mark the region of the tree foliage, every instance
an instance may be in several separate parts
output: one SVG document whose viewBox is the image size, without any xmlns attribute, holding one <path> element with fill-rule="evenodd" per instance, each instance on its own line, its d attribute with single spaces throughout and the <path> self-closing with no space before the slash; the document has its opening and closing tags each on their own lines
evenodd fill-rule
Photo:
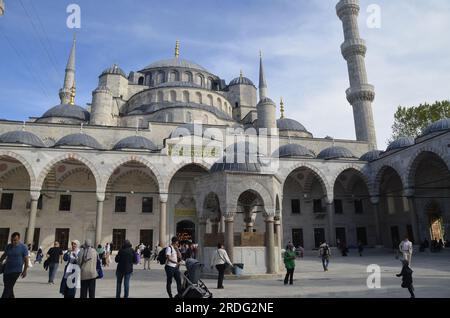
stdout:
<svg viewBox="0 0 450 318">
<path fill-rule="evenodd" d="M 428 125 L 441 119 L 450 117 L 450 101 L 438 101 L 431 105 L 426 103 L 418 106 L 408 107 L 399 106 L 394 116 L 394 123 L 392 127 L 393 132 L 389 143 L 399 138 L 409 136 L 416 137 L 420 136 L 422 132 Z"/>
</svg>

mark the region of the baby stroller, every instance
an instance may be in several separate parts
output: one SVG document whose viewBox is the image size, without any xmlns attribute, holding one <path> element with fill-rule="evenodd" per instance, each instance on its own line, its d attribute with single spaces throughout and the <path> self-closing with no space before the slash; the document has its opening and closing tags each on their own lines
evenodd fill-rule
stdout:
<svg viewBox="0 0 450 318">
<path fill-rule="evenodd" d="M 195 259 L 190 258 L 185 261 L 185 263 L 187 270 L 184 274 L 182 287 L 182 291 L 181 298 L 212 298 L 213 296 L 204 283 L 200 280 L 201 270 L 203 266 L 199 261 Z"/>
</svg>

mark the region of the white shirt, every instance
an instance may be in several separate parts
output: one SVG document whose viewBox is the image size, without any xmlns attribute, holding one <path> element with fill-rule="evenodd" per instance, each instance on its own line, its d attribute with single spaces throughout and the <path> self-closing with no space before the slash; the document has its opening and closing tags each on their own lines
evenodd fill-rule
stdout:
<svg viewBox="0 0 450 318">
<path fill-rule="evenodd" d="M 213 252 L 211 261 L 211 265 L 215 266 L 216 265 L 222 265 L 226 263 L 227 263 L 231 266 L 233 266 L 225 249 L 219 249 L 215 251 L 217 252 Z"/>
<path fill-rule="evenodd" d="M 401 242 L 399 247 L 401 252 L 407 252 L 411 253 L 412 251 L 412 241 L 411 243 L 408 239 L 408 241 L 403 241 Z"/>
<path fill-rule="evenodd" d="M 178 266 L 177 264 L 178 260 L 178 255 L 176 249 L 172 246 L 168 246 L 166 249 L 166 256 L 169 256 L 168 261 L 165 263 L 169 266 L 174 268 Z"/>
</svg>

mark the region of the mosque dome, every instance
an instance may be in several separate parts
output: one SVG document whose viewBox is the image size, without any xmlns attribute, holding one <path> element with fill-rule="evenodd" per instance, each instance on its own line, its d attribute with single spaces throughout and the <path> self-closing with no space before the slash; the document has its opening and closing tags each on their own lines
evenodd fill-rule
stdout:
<svg viewBox="0 0 450 318">
<path fill-rule="evenodd" d="M 79 147 L 84 147 L 101 150 L 103 148 L 97 140 L 91 136 L 88 135 L 83 133 L 76 133 L 78 134 L 73 134 L 62 137 L 55 145 L 54 147 L 70 146 Z"/>
<path fill-rule="evenodd" d="M 61 104 L 51 108 L 42 115 L 41 119 L 49 118 L 53 117 L 68 118 L 79 120 L 84 122 L 88 122 L 90 118 L 90 114 L 87 110 L 80 106 L 67 104 Z"/>
<path fill-rule="evenodd" d="M 440 120 L 432 123 L 424 129 L 422 135 L 426 135 L 442 131 L 449 130 L 450 130 L 450 118 L 444 118 Z"/>
<path fill-rule="evenodd" d="M 265 97 L 259 101 L 258 105 L 263 104 L 271 104 L 275 105 L 274 101 L 271 99 L 267 97 Z"/>
<path fill-rule="evenodd" d="M 241 85 L 246 85 L 255 86 L 253 82 L 248 78 L 246 77 L 241 76 L 236 78 L 235 78 L 232 80 L 230 82 L 228 86 Z"/>
<path fill-rule="evenodd" d="M 356 158 L 351 151 L 346 148 L 338 146 L 334 146 L 336 147 L 331 147 L 327 148 L 320 152 L 318 156 L 316 157 L 319 159 L 327 160 L 336 159 L 354 159 Z"/>
<path fill-rule="evenodd" d="M 154 144 L 153 142 L 146 138 L 141 136 L 131 136 L 121 140 L 114 146 L 113 150 L 133 149 L 140 150 L 146 150 L 153 151 L 157 150 L 157 148 Z"/>
<path fill-rule="evenodd" d="M 412 137 L 402 137 L 392 142 L 388 147 L 386 151 L 391 151 L 400 149 L 405 148 L 411 146 L 415 144 L 414 138 Z"/>
<path fill-rule="evenodd" d="M 112 75 L 120 75 L 126 78 L 127 78 L 126 73 L 117 65 L 115 64 L 109 68 L 105 69 L 102 73 L 101 76 L 109 74 Z"/>
<path fill-rule="evenodd" d="M 144 70 L 163 68 L 183 68 L 199 70 L 201 71 L 208 72 L 205 68 L 193 62 L 187 60 L 174 57 L 175 58 L 161 60 L 153 63 L 145 67 Z"/>
<path fill-rule="evenodd" d="M 277 119 L 277 126 L 280 131 L 295 131 L 308 132 L 304 126 L 302 124 L 295 120 L 287 118 Z"/>
<path fill-rule="evenodd" d="M 380 158 L 382 151 L 378 150 L 372 150 L 363 155 L 360 159 L 361 161 L 365 161 L 369 162 L 374 161 Z"/>
<path fill-rule="evenodd" d="M 200 85 L 193 82 L 186 82 L 178 81 L 175 81 L 171 82 L 164 82 L 157 85 L 153 88 L 162 88 L 171 87 L 169 88 L 176 87 L 197 88 L 203 88 Z"/>
<path fill-rule="evenodd" d="M 229 156 L 225 155 L 222 159 L 214 164 L 211 169 L 212 173 L 224 171 L 240 172 L 247 173 L 257 173 L 261 172 L 261 163 L 259 158 L 259 154 L 257 150 L 257 145 L 252 144 L 248 142 L 240 142 L 234 144 L 227 148 L 226 153 L 231 151 L 232 157 L 230 154 Z"/>
<path fill-rule="evenodd" d="M 286 158 L 303 157 L 314 158 L 315 156 L 313 152 L 305 147 L 301 145 L 295 144 L 289 144 L 281 146 L 277 151 L 274 152 L 273 157 Z"/>
<path fill-rule="evenodd" d="M 15 144 L 26 145 L 36 147 L 43 148 L 47 147 L 45 145 L 39 137 L 34 134 L 30 132 L 24 131 L 10 131 L 12 132 L 7 132 L 1 135 L 0 136 L 0 143 L 7 144 Z"/>
</svg>

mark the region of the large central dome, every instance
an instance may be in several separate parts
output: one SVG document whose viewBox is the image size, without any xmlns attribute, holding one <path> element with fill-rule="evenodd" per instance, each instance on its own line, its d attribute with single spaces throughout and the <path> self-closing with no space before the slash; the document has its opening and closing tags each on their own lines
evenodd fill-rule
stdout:
<svg viewBox="0 0 450 318">
<path fill-rule="evenodd" d="M 198 64 L 195 63 L 190 61 L 178 58 L 173 58 L 171 59 L 166 59 L 155 62 L 149 65 L 142 70 L 145 70 L 159 68 L 171 67 L 182 68 L 194 69 L 207 72 L 207 70 L 203 67 Z"/>
</svg>

